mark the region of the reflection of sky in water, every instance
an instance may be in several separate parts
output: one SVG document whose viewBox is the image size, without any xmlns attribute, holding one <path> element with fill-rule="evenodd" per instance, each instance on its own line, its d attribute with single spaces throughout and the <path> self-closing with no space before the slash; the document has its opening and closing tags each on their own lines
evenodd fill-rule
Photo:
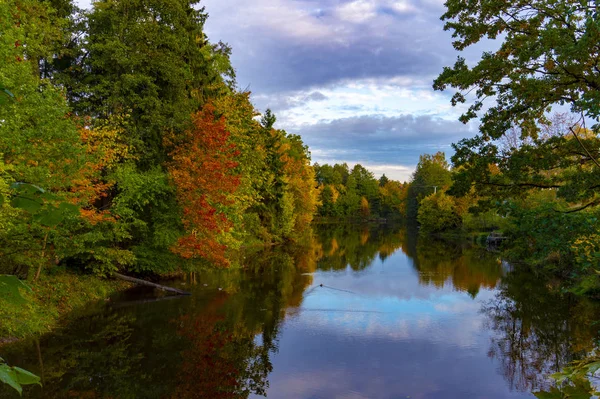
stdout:
<svg viewBox="0 0 600 399">
<path fill-rule="evenodd" d="M 466 292 L 454 290 L 450 281 L 441 288 L 419 284 L 419 277 L 408 257 L 399 251 L 383 262 L 377 260 L 367 269 L 356 272 L 349 269 L 333 272 L 315 272 L 312 286 L 307 289 L 300 309 L 290 309 L 280 336 L 279 350 L 272 358 L 274 369 L 270 376 L 269 398 L 503 398 L 534 397 L 528 393 L 509 391 L 496 363 L 487 356 L 490 335 L 482 326 L 481 303 L 493 297 L 494 290 L 481 289 L 474 300 Z"/>
</svg>

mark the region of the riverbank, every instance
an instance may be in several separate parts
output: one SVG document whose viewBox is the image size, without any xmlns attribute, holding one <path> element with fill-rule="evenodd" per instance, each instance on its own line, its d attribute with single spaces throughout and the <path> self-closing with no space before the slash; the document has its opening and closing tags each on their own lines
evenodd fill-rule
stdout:
<svg viewBox="0 0 600 399">
<path fill-rule="evenodd" d="M 0 298 L 0 344 L 18 339 L 39 335 L 52 330 L 56 327 L 63 316 L 93 301 L 106 300 L 111 295 L 130 287 L 132 284 L 122 281 L 105 279 L 90 275 L 78 274 L 68 271 L 62 271 L 58 273 L 44 276 L 41 280 L 33 284 L 30 283 L 31 292 L 22 291 L 23 296 L 28 300 L 23 304 L 16 304 L 8 303 Z"/>
</svg>

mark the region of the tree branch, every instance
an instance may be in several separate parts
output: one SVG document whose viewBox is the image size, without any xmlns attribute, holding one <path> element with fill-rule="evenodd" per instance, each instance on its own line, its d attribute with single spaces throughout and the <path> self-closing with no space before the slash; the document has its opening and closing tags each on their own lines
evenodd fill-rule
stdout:
<svg viewBox="0 0 600 399">
<path fill-rule="evenodd" d="M 580 145 L 587 154 L 592 161 L 600 168 L 600 164 L 592 155 L 589 151 L 584 145 L 572 127 L 569 127 L 569 129 L 576 139 Z"/>
</svg>

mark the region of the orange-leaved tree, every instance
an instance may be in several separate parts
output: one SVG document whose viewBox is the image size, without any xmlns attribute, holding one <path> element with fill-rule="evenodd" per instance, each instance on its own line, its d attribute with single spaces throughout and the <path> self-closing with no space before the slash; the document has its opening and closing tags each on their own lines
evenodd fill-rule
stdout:
<svg viewBox="0 0 600 399">
<path fill-rule="evenodd" d="M 174 142 L 168 142 L 174 146 L 168 168 L 169 174 L 176 188 L 177 198 L 183 212 L 182 221 L 185 230 L 184 234 L 171 249 L 175 253 L 185 258 L 202 258 L 221 266 L 227 266 L 228 262 L 225 256 L 226 247 L 219 239 L 220 235 L 231 230 L 231 224 L 226 215 L 227 207 L 232 204 L 231 194 L 235 192 L 241 180 L 233 171 L 238 163 L 234 160 L 238 153 L 234 145 L 228 141 L 229 135 L 225 127 L 225 118 L 215 118 L 213 106 L 209 104 L 192 116 L 193 126 Z"/>
</svg>

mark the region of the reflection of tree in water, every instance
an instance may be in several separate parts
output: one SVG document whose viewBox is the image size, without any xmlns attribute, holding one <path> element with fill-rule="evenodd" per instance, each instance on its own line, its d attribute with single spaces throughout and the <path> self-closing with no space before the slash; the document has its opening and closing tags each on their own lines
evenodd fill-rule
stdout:
<svg viewBox="0 0 600 399">
<path fill-rule="evenodd" d="M 413 259 L 415 269 L 419 272 L 419 282 L 423 285 L 431 285 L 441 288 L 449 283 L 454 289 L 467 292 L 474 298 L 482 287 L 491 289 L 497 285 L 503 274 L 502 266 L 495 257 L 479 249 L 466 247 L 423 236 L 416 239 L 416 231 L 402 230 L 403 241 L 402 250 Z"/>
<path fill-rule="evenodd" d="M 327 265 L 329 269 L 345 268 L 349 263 L 354 270 L 360 270 L 369 266 L 380 251 L 389 255 L 399 247 L 399 236 L 391 236 L 389 230 L 362 226 L 337 226 L 333 229 L 323 229 L 303 246 L 294 246 L 263 251 L 248 256 L 243 260 L 244 270 L 233 270 L 226 272 L 208 272 L 198 279 L 212 286 L 227 286 L 228 294 L 222 293 L 193 315 L 187 314 L 178 319 L 178 334 L 190 340 L 191 344 L 182 352 L 183 362 L 174 398 L 245 398 L 251 393 L 264 395 L 268 386 L 268 376 L 272 369 L 270 354 L 277 352 L 277 339 L 281 324 L 287 315 L 300 307 L 305 289 L 312 283 L 312 272 Z"/>
<path fill-rule="evenodd" d="M 322 256 L 319 260 L 318 266 L 319 270 L 344 270 L 348 266 L 357 271 L 363 270 L 369 267 L 378 256 L 383 261 L 401 246 L 401 241 L 398 235 L 399 227 L 386 225 L 364 225 L 343 224 L 332 226 L 325 226 L 317 229 L 316 235 L 322 247 Z"/>
<path fill-rule="evenodd" d="M 22 357 L 19 362 L 26 365 L 34 372 L 43 377 L 43 387 L 27 387 L 26 397 L 52 398 L 96 398 L 113 397 L 117 398 L 156 397 L 170 389 L 167 383 L 161 386 L 154 385 L 152 376 L 159 376 L 165 383 L 173 373 L 168 367 L 178 360 L 170 351 L 161 351 L 161 345 L 157 342 L 153 352 L 159 354 L 148 361 L 144 353 L 150 351 L 149 340 L 153 335 L 150 330 L 146 336 L 142 336 L 133 314 L 113 312 L 106 308 L 101 313 L 79 317 L 73 317 L 65 327 L 42 339 L 40 346 L 24 342 L 9 350 L 20 351 Z M 141 365 L 145 363 L 144 368 L 151 369 L 151 373 L 143 372 Z M 168 346 L 174 349 L 172 339 Z"/>
<path fill-rule="evenodd" d="M 176 388 L 171 398 L 245 398 L 251 393 L 264 394 L 267 386 L 267 377 L 272 368 L 269 358 L 269 347 L 265 345 L 256 345 L 253 338 L 255 333 L 246 329 L 243 325 L 232 328 L 223 316 L 218 315 L 218 311 L 228 299 L 227 294 L 220 294 L 215 297 L 204 312 L 193 316 L 184 314 L 178 321 L 178 333 L 186 338 L 190 343 L 182 353 L 183 359 Z"/>
<path fill-rule="evenodd" d="M 502 373 L 512 389 L 523 391 L 547 389 L 549 384 L 547 376 L 560 370 L 572 360 L 580 358 L 594 349 L 594 343 L 599 328 L 592 323 L 598 319 L 600 311 L 593 303 L 583 298 L 552 292 L 540 277 L 524 271 L 514 271 L 505 277 L 495 298 L 487 303 L 481 310 L 487 318 L 486 327 L 495 332 L 490 344 L 489 357 L 499 359 Z"/>
<path fill-rule="evenodd" d="M 229 280 L 237 278 L 235 295 L 221 293 L 199 312 L 184 315 L 177 320 L 178 333 L 191 342 L 182 353 L 183 361 L 178 384 L 172 398 L 247 398 L 251 393 L 265 396 L 268 386 L 268 376 L 272 369 L 270 356 L 278 350 L 277 338 L 287 310 L 300 305 L 303 292 L 312 281 L 312 276 L 305 273 L 314 269 L 316 263 L 314 256 L 319 253 L 306 248 L 288 248 L 259 252 L 245 260 L 246 271 L 229 273 Z M 209 274 L 200 280 L 211 282 Z"/>
</svg>

